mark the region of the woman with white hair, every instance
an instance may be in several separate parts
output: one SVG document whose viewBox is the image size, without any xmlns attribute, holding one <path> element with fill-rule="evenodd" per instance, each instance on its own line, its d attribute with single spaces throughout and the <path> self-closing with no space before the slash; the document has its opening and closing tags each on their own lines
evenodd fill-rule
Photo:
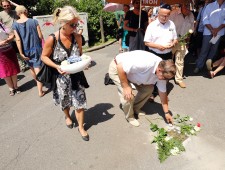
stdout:
<svg viewBox="0 0 225 170">
<path fill-rule="evenodd" d="M 89 87 L 84 74 L 83 71 L 73 74 L 68 74 L 60 69 L 60 63 L 65 60 L 72 56 L 75 56 L 79 58 L 82 54 L 82 40 L 81 35 L 76 33 L 76 29 L 80 18 L 77 12 L 73 7 L 69 6 L 64 6 L 66 7 L 56 9 L 54 13 L 54 21 L 60 23 L 60 29 L 56 32 L 47 38 L 42 54 L 41 58 L 44 63 L 50 66 L 56 70 L 56 84 L 53 90 L 53 97 L 55 104 L 60 106 L 65 115 L 66 123 L 67 127 L 73 129 L 73 122 L 70 115 L 70 107 L 75 107 L 75 114 L 79 125 L 78 130 L 81 135 L 83 140 L 87 141 L 89 140 L 89 136 L 83 125 L 84 123 L 84 111 L 87 107 L 85 89 Z M 52 55 L 50 54 L 54 54 L 52 58 L 48 58 Z"/>
<path fill-rule="evenodd" d="M 14 22 L 12 28 L 13 26 L 14 33 L 16 38 L 16 42 L 20 55 L 26 62 L 29 66 L 33 77 L 36 81 L 36 75 L 40 70 L 41 65 L 42 63 L 40 58 L 42 51 L 42 47 L 41 43 L 43 38 L 40 27 L 37 21 L 38 20 L 31 19 L 27 17 L 27 13 L 28 13 L 27 9 L 23 6 L 22 5 L 18 5 L 15 10 L 20 19 Z M 35 81 L 37 82 L 38 92 L 39 96 L 41 97 L 45 95 L 45 92 L 42 90 L 43 86 L 41 82 Z"/>
</svg>

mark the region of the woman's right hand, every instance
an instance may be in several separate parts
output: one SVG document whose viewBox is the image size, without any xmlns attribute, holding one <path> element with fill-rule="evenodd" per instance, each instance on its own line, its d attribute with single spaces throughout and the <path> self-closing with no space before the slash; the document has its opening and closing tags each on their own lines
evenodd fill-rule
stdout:
<svg viewBox="0 0 225 170">
<path fill-rule="evenodd" d="M 58 66 L 56 68 L 59 73 L 63 75 L 67 73 L 63 71 L 62 71 L 60 67 L 60 65 L 56 65 Z"/>
<path fill-rule="evenodd" d="M 23 54 L 20 54 L 21 58 L 26 61 L 31 60 Z"/>
<path fill-rule="evenodd" d="M 123 91 L 124 99 L 128 101 L 132 100 L 134 98 L 134 94 L 132 93 L 132 89 L 129 85 L 128 87 L 123 88 Z"/>
</svg>

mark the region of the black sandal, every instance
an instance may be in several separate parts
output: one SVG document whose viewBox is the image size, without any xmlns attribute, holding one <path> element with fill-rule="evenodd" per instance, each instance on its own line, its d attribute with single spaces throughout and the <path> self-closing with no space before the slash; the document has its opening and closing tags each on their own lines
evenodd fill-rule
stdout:
<svg viewBox="0 0 225 170">
<path fill-rule="evenodd" d="M 68 125 L 66 124 L 67 127 L 71 129 L 73 128 L 73 120 L 72 123 Z M 66 115 L 65 118 L 66 119 L 67 119 Z"/>
<path fill-rule="evenodd" d="M 22 91 L 18 88 L 14 90 L 16 94 L 20 94 L 21 92 Z"/>
</svg>

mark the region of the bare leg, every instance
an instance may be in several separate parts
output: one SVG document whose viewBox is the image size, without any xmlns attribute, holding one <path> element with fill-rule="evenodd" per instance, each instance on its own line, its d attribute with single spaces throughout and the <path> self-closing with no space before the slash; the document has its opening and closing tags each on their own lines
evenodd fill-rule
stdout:
<svg viewBox="0 0 225 170">
<path fill-rule="evenodd" d="M 8 85 L 10 91 L 14 90 L 14 87 L 12 77 L 5 77 L 4 80 L 5 80 L 7 85 Z"/>
<path fill-rule="evenodd" d="M 72 121 L 69 113 L 70 109 L 71 108 L 66 108 L 66 109 L 62 111 L 64 112 L 66 119 L 66 125 L 71 125 L 72 123 Z"/>
<path fill-rule="evenodd" d="M 88 134 L 87 131 L 84 130 L 84 125 L 83 127 L 84 121 L 84 109 L 77 109 L 79 110 L 75 110 L 76 118 L 78 122 L 79 126 L 79 130 L 82 136 L 86 136 Z"/>
<path fill-rule="evenodd" d="M 36 80 L 36 75 L 40 70 L 40 68 L 36 68 L 30 67 L 30 69 L 32 76 L 37 83 L 38 93 L 40 97 L 44 96 L 45 93 L 43 92 L 42 87 L 43 89 L 43 84 Z"/>
<path fill-rule="evenodd" d="M 225 57 L 223 57 L 213 63 L 213 68 L 219 66 L 223 61 Z"/>
<path fill-rule="evenodd" d="M 119 52 L 122 52 L 122 38 L 120 38 L 119 41 Z"/>
<path fill-rule="evenodd" d="M 215 62 L 217 64 L 216 62 L 218 62 L 218 64 L 220 60 L 220 64 L 219 65 L 215 71 L 213 71 L 214 75 L 214 76 L 225 67 L 225 57 L 224 57 Z M 214 62 L 213 65 L 214 67 Z"/>
<path fill-rule="evenodd" d="M 11 77 L 12 79 L 14 89 L 18 89 L 17 82 L 17 75 L 15 75 Z"/>
</svg>

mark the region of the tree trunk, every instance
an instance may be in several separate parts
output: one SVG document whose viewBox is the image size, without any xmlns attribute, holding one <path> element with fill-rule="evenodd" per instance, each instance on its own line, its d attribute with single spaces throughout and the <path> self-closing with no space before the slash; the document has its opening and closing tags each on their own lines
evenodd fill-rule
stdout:
<svg viewBox="0 0 225 170">
<path fill-rule="evenodd" d="M 101 35 L 101 39 L 103 43 L 105 42 L 105 38 L 104 33 L 103 23 L 102 16 L 100 16 L 100 25 Z"/>
</svg>

